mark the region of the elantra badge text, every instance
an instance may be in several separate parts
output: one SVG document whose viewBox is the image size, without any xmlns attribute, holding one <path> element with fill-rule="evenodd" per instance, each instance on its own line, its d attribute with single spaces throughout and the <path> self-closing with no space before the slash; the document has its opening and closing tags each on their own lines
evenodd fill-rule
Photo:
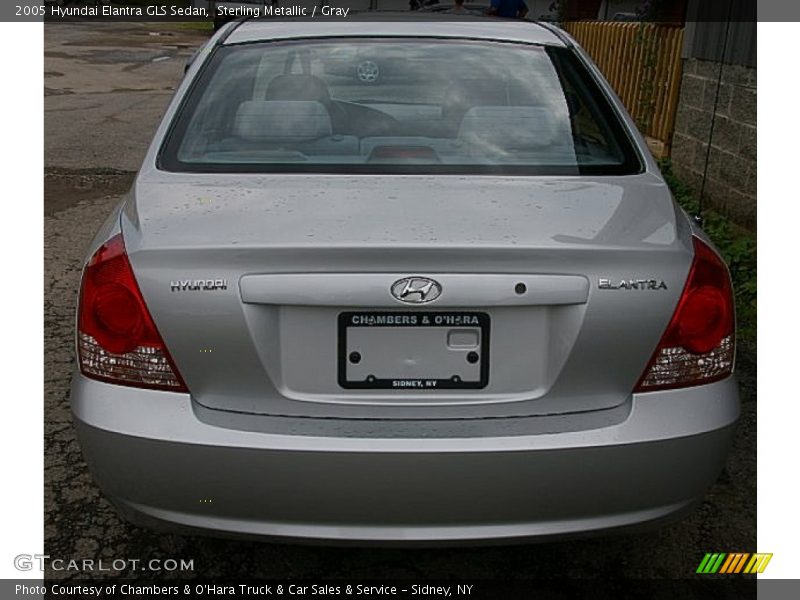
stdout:
<svg viewBox="0 0 800 600">
<path fill-rule="evenodd" d="M 667 286 L 665 282 L 661 280 L 649 279 L 644 279 L 612 280 L 608 278 L 599 278 L 598 283 L 598 288 L 614 290 L 620 289 L 633 290 L 657 290 L 662 289 L 666 290 Z"/>
</svg>

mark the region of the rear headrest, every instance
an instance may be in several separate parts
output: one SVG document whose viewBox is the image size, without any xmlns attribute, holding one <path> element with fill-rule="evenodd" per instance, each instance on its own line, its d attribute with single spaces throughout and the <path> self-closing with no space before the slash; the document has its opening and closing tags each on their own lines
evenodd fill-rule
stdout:
<svg viewBox="0 0 800 600">
<path fill-rule="evenodd" d="M 460 80 L 449 85 L 445 92 L 443 104 L 443 113 L 445 117 L 451 116 L 460 117 L 470 108 L 477 106 L 531 106 L 542 105 L 534 83 L 520 81 L 488 80 Z"/>
<path fill-rule="evenodd" d="M 553 114 L 546 108 L 529 106 L 476 106 L 467 111 L 460 125 L 458 137 L 460 141 L 481 146 L 488 150 L 510 150 L 536 148 L 551 145 L 555 139 L 556 131 Z"/>
<path fill-rule="evenodd" d="M 277 76 L 270 80 L 265 95 L 265 100 L 296 100 L 317 101 L 326 105 L 330 103 L 330 95 L 326 83 L 318 77 L 312 75 L 298 74 L 285 74 Z"/>
<path fill-rule="evenodd" d="M 316 101 L 246 101 L 239 105 L 234 122 L 234 134 L 246 140 L 268 142 L 299 142 L 317 139 L 331 135 L 332 129 L 330 116 L 324 105 Z"/>
</svg>

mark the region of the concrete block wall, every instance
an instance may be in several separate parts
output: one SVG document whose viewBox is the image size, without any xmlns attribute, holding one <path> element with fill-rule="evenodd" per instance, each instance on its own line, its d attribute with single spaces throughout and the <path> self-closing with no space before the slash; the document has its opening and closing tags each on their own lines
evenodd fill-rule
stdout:
<svg viewBox="0 0 800 600">
<path fill-rule="evenodd" d="M 706 206 L 712 206 L 743 227 L 756 230 L 756 95 L 756 69 L 737 65 L 723 65 L 715 120 L 708 152 L 715 98 L 719 76 L 720 63 L 688 57 L 684 61 L 681 89 L 671 154 L 676 174 L 699 193 L 707 159 L 708 165 L 705 198 Z"/>
</svg>

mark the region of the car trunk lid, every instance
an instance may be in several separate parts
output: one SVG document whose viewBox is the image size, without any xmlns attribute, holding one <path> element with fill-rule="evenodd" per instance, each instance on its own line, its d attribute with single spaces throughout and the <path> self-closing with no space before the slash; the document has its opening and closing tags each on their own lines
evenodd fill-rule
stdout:
<svg viewBox="0 0 800 600">
<path fill-rule="evenodd" d="M 122 220 L 131 262 L 150 310 L 195 400 L 211 408 L 264 414 L 353 418 L 457 418 L 568 413 L 613 407 L 628 399 L 676 304 L 692 258 L 687 223 L 677 212 L 662 181 L 653 175 L 590 178 L 520 177 L 285 175 L 194 175 L 159 173 L 140 176 Z M 413 317 L 459 314 L 462 320 L 410 331 L 408 327 L 368 329 L 345 320 L 380 314 Z M 442 294 L 429 303 L 405 304 L 391 294 L 395 282 L 414 277 L 437 282 Z M 481 385 L 418 387 L 347 386 L 372 374 L 369 369 L 382 369 L 379 379 L 406 381 L 461 378 Z M 475 366 L 465 360 L 470 351 L 480 354 Z M 357 349 L 363 355 L 360 364 L 348 359 Z M 442 374 L 429 363 L 442 362 Z"/>
</svg>

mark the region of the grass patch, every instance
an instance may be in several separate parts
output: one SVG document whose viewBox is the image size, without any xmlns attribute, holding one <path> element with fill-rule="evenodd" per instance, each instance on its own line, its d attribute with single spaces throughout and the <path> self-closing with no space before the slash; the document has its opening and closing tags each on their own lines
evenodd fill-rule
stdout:
<svg viewBox="0 0 800 600">
<path fill-rule="evenodd" d="M 174 29 L 181 30 L 185 30 L 209 32 L 209 33 L 213 32 L 213 23 L 210 21 L 189 21 L 187 22 L 180 22 L 172 24 Z"/>
<path fill-rule="evenodd" d="M 756 264 L 757 248 L 755 235 L 733 224 L 729 219 L 712 209 L 707 208 L 702 211 L 703 220 L 703 229 L 709 236 L 728 264 L 731 273 L 736 303 L 738 336 L 745 341 L 754 343 L 756 338 Z M 688 214 L 695 215 L 699 213 L 698 195 L 675 176 L 670 161 L 664 160 L 660 164 L 661 171 L 676 200 Z"/>
</svg>

